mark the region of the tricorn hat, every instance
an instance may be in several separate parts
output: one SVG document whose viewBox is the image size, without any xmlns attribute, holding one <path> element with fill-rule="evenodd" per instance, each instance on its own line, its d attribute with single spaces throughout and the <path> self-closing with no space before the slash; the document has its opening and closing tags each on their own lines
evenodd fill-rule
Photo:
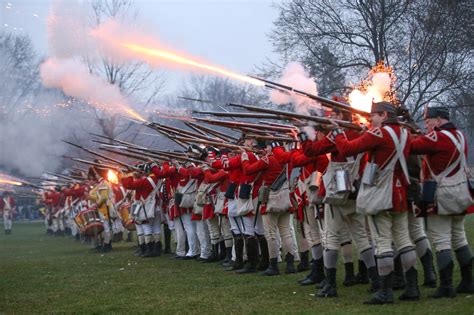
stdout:
<svg viewBox="0 0 474 315">
<path fill-rule="evenodd" d="M 424 119 L 437 118 L 439 117 L 444 119 L 449 120 L 450 116 L 448 108 L 444 107 L 427 107 L 425 108 Z"/>
<path fill-rule="evenodd" d="M 390 103 L 385 101 L 380 101 L 382 102 L 378 102 L 372 103 L 371 112 L 369 113 L 373 114 L 376 113 L 380 113 L 385 112 L 395 114 L 397 113 L 396 107 Z"/>
</svg>

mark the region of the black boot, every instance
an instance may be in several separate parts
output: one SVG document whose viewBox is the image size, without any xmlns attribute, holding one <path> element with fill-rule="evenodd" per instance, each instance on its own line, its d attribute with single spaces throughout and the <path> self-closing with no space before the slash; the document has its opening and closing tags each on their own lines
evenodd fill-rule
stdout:
<svg viewBox="0 0 474 315">
<path fill-rule="evenodd" d="M 134 254 L 134 256 L 141 257 L 145 254 L 146 250 L 146 244 L 140 244 L 138 247 L 137 251 Z"/>
<path fill-rule="evenodd" d="M 171 254 L 171 231 L 169 228 L 168 224 L 164 224 L 164 238 L 165 246 L 164 253 L 167 254 Z"/>
<path fill-rule="evenodd" d="M 144 255 L 143 253 L 143 257 L 153 257 L 154 242 L 150 242 L 146 244 L 146 249 Z"/>
<path fill-rule="evenodd" d="M 324 287 L 317 292 L 316 295 L 318 297 L 337 297 L 336 275 L 337 268 L 328 268 L 330 269 L 326 269 L 326 279 Z"/>
<path fill-rule="evenodd" d="M 405 272 L 406 284 L 406 288 L 404 292 L 399 296 L 399 300 L 406 301 L 415 301 L 420 299 L 420 293 L 418 283 L 418 275 L 417 271 L 415 267 L 411 267 L 408 271 Z"/>
<path fill-rule="evenodd" d="M 155 257 L 158 257 L 162 255 L 162 242 L 160 241 L 156 242 L 155 241 L 154 250 L 153 256 Z"/>
<path fill-rule="evenodd" d="M 126 243 L 127 242 L 132 242 L 132 232 L 129 231 L 127 235 Z"/>
<path fill-rule="evenodd" d="M 217 262 L 219 258 L 218 254 L 218 250 L 219 244 L 212 244 L 211 254 L 208 259 L 207 258 L 204 262 L 206 263 Z"/>
<path fill-rule="evenodd" d="M 398 255 L 394 260 L 394 271 L 393 286 L 393 290 L 400 290 L 405 289 L 406 285 L 405 276 L 403 270 L 403 268 L 400 255 Z"/>
<path fill-rule="evenodd" d="M 445 268 L 439 271 L 440 279 L 440 285 L 435 292 L 431 295 L 429 296 L 432 298 L 437 299 L 445 297 L 449 298 L 453 298 L 456 296 L 456 292 L 454 289 L 452 281 L 452 275 L 453 271 L 454 263 L 451 261 Z"/>
<path fill-rule="evenodd" d="M 260 271 L 266 271 L 269 266 L 269 255 L 268 244 L 265 237 L 263 235 L 259 235 L 257 236 L 261 255 L 261 257 L 259 262 L 257 266 L 257 270 Z"/>
<path fill-rule="evenodd" d="M 380 278 L 378 274 L 377 268 L 375 266 L 373 267 L 368 268 L 368 276 L 370 279 L 371 286 L 370 287 L 368 290 L 369 292 L 374 293 L 381 289 L 381 282 Z"/>
<path fill-rule="evenodd" d="M 436 288 L 436 273 L 434 272 L 433 263 L 433 256 L 431 250 L 427 249 L 426 253 L 421 257 L 420 256 L 420 260 L 422 264 L 424 272 L 424 281 L 423 286 L 425 287 Z"/>
<path fill-rule="evenodd" d="M 244 240 L 243 235 L 240 235 L 234 234 L 235 257 L 236 258 L 234 262 L 227 271 L 233 271 L 242 269 L 244 266 L 243 262 L 243 258 Z"/>
<path fill-rule="evenodd" d="M 280 274 L 278 266 L 278 258 L 271 258 L 269 262 L 269 266 L 263 273 L 263 275 L 271 276 Z"/>
<path fill-rule="evenodd" d="M 297 272 L 302 272 L 310 269 L 309 262 L 309 251 L 305 251 L 300 253 L 300 261 L 298 265 L 297 266 Z"/>
<path fill-rule="evenodd" d="M 346 286 L 352 286 L 358 283 L 357 282 L 354 272 L 354 264 L 351 262 L 344 264 L 345 270 L 345 278 L 343 282 L 343 285 Z"/>
<path fill-rule="evenodd" d="M 226 257 L 226 253 L 225 240 L 224 242 L 223 240 L 218 243 L 219 254 L 218 252 L 218 261 L 224 261 Z"/>
<path fill-rule="evenodd" d="M 394 275 L 392 271 L 391 273 L 385 276 L 380 276 L 381 282 L 381 289 L 376 292 L 371 299 L 364 302 L 364 304 L 372 305 L 389 304 L 393 304 L 394 302 L 394 297 L 392 288 L 393 286 L 393 279 Z"/>
<path fill-rule="evenodd" d="M 310 272 L 305 278 L 301 279 L 298 281 L 302 286 L 311 285 L 315 284 L 316 270 L 316 264 L 314 260 L 312 260 L 311 263 L 311 270 Z"/>
<path fill-rule="evenodd" d="M 109 252 L 113 249 L 112 248 L 111 242 L 107 243 L 103 243 L 105 244 L 102 246 L 102 252 L 105 253 Z"/>
<path fill-rule="evenodd" d="M 253 236 L 247 236 L 246 234 L 245 238 L 245 242 L 247 251 L 247 262 L 243 268 L 236 271 L 237 274 L 240 274 L 253 273 L 257 272 L 257 269 L 256 269 L 258 261 L 258 242 L 257 237 Z"/>
<path fill-rule="evenodd" d="M 358 274 L 356 275 L 356 279 L 357 283 L 361 284 L 365 284 L 369 283 L 369 279 L 368 270 L 363 260 L 358 260 Z"/>
<path fill-rule="evenodd" d="M 226 247 L 225 250 L 225 254 L 226 254 L 225 258 L 222 263 L 222 266 L 225 266 L 231 263 L 232 261 L 232 247 Z"/>
<path fill-rule="evenodd" d="M 474 293 L 474 286 L 472 274 L 472 268 L 473 260 L 469 245 L 465 245 L 455 251 L 456 255 L 459 265 L 461 273 L 461 280 L 459 284 L 456 289 L 457 293 L 466 293 L 470 294 Z"/>
<path fill-rule="evenodd" d="M 288 253 L 287 253 L 285 258 L 286 264 L 285 273 L 287 274 L 291 274 L 296 273 L 296 271 L 294 265 L 294 257 L 292 254 Z"/>
</svg>

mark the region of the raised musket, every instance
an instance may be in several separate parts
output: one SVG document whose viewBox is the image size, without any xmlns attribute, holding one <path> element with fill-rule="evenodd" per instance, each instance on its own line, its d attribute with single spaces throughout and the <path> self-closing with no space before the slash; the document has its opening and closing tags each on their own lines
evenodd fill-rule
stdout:
<svg viewBox="0 0 474 315">
<path fill-rule="evenodd" d="M 299 90 L 292 87 L 253 76 L 248 76 L 261 81 L 264 82 L 266 87 L 275 89 L 276 86 L 278 90 L 282 89 L 283 91 L 292 92 L 309 98 L 319 102 L 327 107 L 336 107 L 342 110 L 347 111 L 367 117 L 371 114 L 370 113 L 354 108 L 342 103 L 329 99 L 316 95 Z"/>
<path fill-rule="evenodd" d="M 229 106 L 244 108 L 251 111 L 269 113 L 281 116 L 315 122 L 316 123 L 326 125 L 330 125 L 336 123 L 342 127 L 357 130 L 360 131 L 364 129 L 361 126 L 347 121 L 327 118 L 317 116 L 313 116 L 295 113 L 292 113 L 279 110 L 258 107 L 258 106 L 249 105 L 233 103 L 230 103 Z"/>
</svg>

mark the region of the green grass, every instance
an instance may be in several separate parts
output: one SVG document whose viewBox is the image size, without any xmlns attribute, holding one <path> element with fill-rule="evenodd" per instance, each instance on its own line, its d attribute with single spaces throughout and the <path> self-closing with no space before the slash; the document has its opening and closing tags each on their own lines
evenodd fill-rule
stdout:
<svg viewBox="0 0 474 315">
<path fill-rule="evenodd" d="M 91 252 L 88 247 L 68 238 L 56 238 L 45 235 L 43 223 L 14 223 L 12 235 L 0 235 L 0 313 L 135 313 L 139 312 L 156 313 L 267 314 L 271 313 L 334 314 L 474 314 L 474 296 L 460 295 L 454 299 L 432 300 L 426 297 L 432 290 L 422 289 L 423 298 L 418 302 L 397 302 L 393 305 L 379 306 L 365 306 L 360 303 L 370 296 L 363 285 L 347 288 L 342 286 L 343 268 L 339 268 L 338 292 L 340 298 L 330 299 L 316 299 L 314 286 L 302 287 L 296 284 L 303 274 L 268 277 L 257 275 L 239 275 L 224 271 L 218 264 L 204 264 L 193 261 L 174 261 L 167 256 L 146 259 L 133 257 L 130 243 L 114 244 L 114 251 L 104 255 Z M 474 239 L 474 217 L 470 216 L 465 227 L 472 245 Z M 459 272 L 456 266 L 455 273 L 455 282 L 457 285 Z"/>
</svg>

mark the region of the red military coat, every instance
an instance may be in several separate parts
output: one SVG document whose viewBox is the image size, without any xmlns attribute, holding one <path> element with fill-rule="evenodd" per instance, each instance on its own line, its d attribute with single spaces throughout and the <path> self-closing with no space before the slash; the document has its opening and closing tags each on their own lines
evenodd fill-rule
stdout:
<svg viewBox="0 0 474 315">
<path fill-rule="evenodd" d="M 378 165 L 380 169 L 384 168 L 394 153 L 395 149 L 394 143 L 389 133 L 384 128 L 379 127 L 371 129 L 353 140 L 348 140 L 344 135 L 340 134 L 335 137 L 337 149 L 343 157 L 354 156 L 360 153 L 368 152 L 368 161 L 373 161 Z M 407 193 L 408 179 L 406 179 L 401 168 L 399 161 L 397 161 L 394 172 L 392 201 L 393 205 L 393 211 L 398 212 L 403 212 L 408 210 L 407 201 Z M 400 125 L 394 122 L 387 122 L 386 125 L 390 126 L 399 138 L 401 129 Z M 403 151 L 406 159 L 408 157 L 410 149 L 410 139 L 409 137 Z"/>
</svg>

